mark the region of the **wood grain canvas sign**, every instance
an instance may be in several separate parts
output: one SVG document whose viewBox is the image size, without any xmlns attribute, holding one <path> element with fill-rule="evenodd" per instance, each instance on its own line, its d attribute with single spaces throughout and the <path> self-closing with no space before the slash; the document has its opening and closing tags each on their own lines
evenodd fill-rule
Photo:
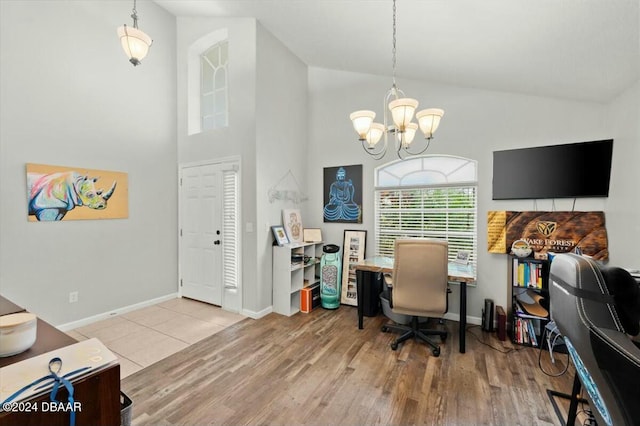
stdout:
<svg viewBox="0 0 640 426">
<path fill-rule="evenodd" d="M 80 167 L 72 167 L 36 164 L 26 164 L 27 182 L 28 221 L 49 221 L 128 218 L 128 177 L 126 173 L 114 171 L 97 170 Z"/>
<path fill-rule="evenodd" d="M 554 211 L 527 211 L 523 212 L 509 211 L 488 211 L 488 251 L 492 253 L 508 253 L 513 242 L 523 238 L 537 254 L 544 254 L 548 252 L 563 253 L 573 251 L 578 245 L 583 253 L 599 260 L 608 260 L 608 243 L 604 212 Z"/>
</svg>

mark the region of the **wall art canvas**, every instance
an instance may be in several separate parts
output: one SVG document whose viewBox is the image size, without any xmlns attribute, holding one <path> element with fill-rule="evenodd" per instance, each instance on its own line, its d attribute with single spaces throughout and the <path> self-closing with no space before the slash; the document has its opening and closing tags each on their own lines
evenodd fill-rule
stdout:
<svg viewBox="0 0 640 426">
<path fill-rule="evenodd" d="M 303 228 L 300 210 L 298 209 L 283 209 L 282 211 L 283 219 L 283 225 L 286 231 L 290 243 L 296 242 L 300 243 L 303 242 Z"/>
<path fill-rule="evenodd" d="M 90 169 L 79 167 L 71 167 L 35 164 L 26 164 L 28 216 L 28 221 L 48 221 L 128 218 L 128 174 L 121 172 Z"/>
<path fill-rule="evenodd" d="M 597 260 L 608 260 L 608 240 L 604 212 L 600 211 L 489 211 L 487 232 L 488 244 L 488 252 L 493 253 L 508 253 L 514 241 L 524 239 L 537 256 L 546 256 L 547 252 L 562 253 L 579 250 Z"/>
<path fill-rule="evenodd" d="M 344 230 L 343 250 L 342 273 L 341 303 L 354 306 L 357 306 L 357 276 L 355 268 L 355 264 L 365 259 L 366 236 L 367 230 Z"/>
<path fill-rule="evenodd" d="M 324 222 L 349 223 L 362 223 L 362 165 L 348 165 L 350 166 L 329 167 L 324 169 L 324 203 L 323 212 Z"/>
</svg>

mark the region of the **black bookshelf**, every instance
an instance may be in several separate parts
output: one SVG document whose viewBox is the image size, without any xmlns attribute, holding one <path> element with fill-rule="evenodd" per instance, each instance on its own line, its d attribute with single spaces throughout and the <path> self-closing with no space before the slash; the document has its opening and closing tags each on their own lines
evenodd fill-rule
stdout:
<svg viewBox="0 0 640 426">
<path fill-rule="evenodd" d="M 545 326 L 549 321 L 549 277 L 550 261 L 531 257 L 522 258 L 509 254 L 508 263 L 509 308 L 508 313 L 510 320 L 510 337 L 514 344 L 536 347 L 546 346 L 542 341 Z"/>
</svg>

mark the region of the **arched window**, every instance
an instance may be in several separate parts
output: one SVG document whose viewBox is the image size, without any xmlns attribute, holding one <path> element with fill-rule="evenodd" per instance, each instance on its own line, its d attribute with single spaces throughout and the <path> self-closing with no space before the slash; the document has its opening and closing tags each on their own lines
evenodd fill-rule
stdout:
<svg viewBox="0 0 640 426">
<path fill-rule="evenodd" d="M 227 76 L 228 54 L 228 41 L 225 40 L 216 44 L 211 47 L 201 55 L 201 102 L 201 127 L 202 131 L 210 130 L 216 128 L 224 127 L 228 125 L 227 108 Z"/>
<path fill-rule="evenodd" d="M 375 168 L 375 234 L 377 255 L 393 257 L 395 238 L 421 237 L 447 240 L 449 244 L 449 260 L 455 259 L 459 251 L 468 251 L 470 263 L 475 267 L 477 256 L 477 162 L 463 157 L 433 155 L 395 161 Z"/>
<path fill-rule="evenodd" d="M 226 28 L 208 34 L 194 42 L 189 48 L 188 57 L 188 134 L 193 134 L 205 131 L 228 126 L 229 113 L 228 102 L 228 69 L 229 45 Z"/>
</svg>

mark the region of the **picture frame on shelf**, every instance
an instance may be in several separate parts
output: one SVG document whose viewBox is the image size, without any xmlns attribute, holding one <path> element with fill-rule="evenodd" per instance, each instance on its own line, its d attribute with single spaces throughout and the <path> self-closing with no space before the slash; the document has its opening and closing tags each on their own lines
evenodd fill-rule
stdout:
<svg viewBox="0 0 640 426">
<path fill-rule="evenodd" d="M 282 246 L 286 244 L 289 244 L 289 240 L 284 228 L 284 226 L 280 225 L 270 227 L 274 236 L 276 242 L 278 246 Z"/>
<path fill-rule="evenodd" d="M 303 242 L 303 226 L 300 209 L 282 209 L 282 219 L 284 227 L 290 243 L 296 242 L 301 243 Z"/>
<path fill-rule="evenodd" d="M 470 253 L 469 251 L 465 250 L 459 250 L 454 261 L 454 262 L 459 264 L 466 265 L 469 263 Z"/>
<path fill-rule="evenodd" d="M 343 247 L 342 272 L 341 303 L 346 305 L 357 306 L 357 277 L 355 268 L 355 264 L 365 259 L 366 241 L 367 230 L 344 230 Z"/>
<path fill-rule="evenodd" d="M 303 238 L 304 242 L 311 243 L 322 242 L 322 236 L 321 229 L 319 228 L 304 228 L 303 231 Z"/>
</svg>

